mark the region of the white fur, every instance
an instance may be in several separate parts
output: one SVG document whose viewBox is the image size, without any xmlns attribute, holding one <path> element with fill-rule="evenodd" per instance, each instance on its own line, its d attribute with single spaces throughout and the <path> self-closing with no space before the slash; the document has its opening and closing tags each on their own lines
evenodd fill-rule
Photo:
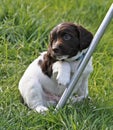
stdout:
<svg viewBox="0 0 113 130">
<path fill-rule="evenodd" d="M 70 81 L 70 77 L 71 73 L 69 72 L 71 72 L 71 68 L 69 63 L 67 62 L 57 61 L 57 62 L 53 64 L 53 75 L 55 75 L 56 72 L 56 76 L 54 76 L 56 78 L 57 82 L 59 85 L 63 85 L 66 86 Z M 65 75 L 65 79 L 64 77 Z"/>
<path fill-rule="evenodd" d="M 37 111 L 38 112 L 43 112 L 48 110 L 48 106 L 53 104 L 53 105 L 57 103 L 65 89 L 68 85 L 69 84 L 72 77 L 73 73 L 75 73 L 77 69 L 80 62 L 81 61 L 57 61 L 57 62 L 53 64 L 53 74 L 51 78 L 50 78 L 42 72 L 42 71 L 39 64 L 38 66 L 38 61 L 41 60 L 43 60 L 44 54 L 46 54 L 46 52 L 43 52 L 39 57 L 32 62 L 26 70 L 19 83 L 19 90 L 25 102 L 28 106 L 28 107 Z M 77 84 L 78 88 L 79 89 L 75 91 L 78 93 L 76 93 L 78 97 L 72 97 L 72 101 L 74 102 L 79 101 L 88 96 L 88 78 L 93 69 L 92 64 L 92 58 L 91 58 L 88 63 L 84 71 Z M 74 94 L 74 91 L 73 92 Z"/>
</svg>

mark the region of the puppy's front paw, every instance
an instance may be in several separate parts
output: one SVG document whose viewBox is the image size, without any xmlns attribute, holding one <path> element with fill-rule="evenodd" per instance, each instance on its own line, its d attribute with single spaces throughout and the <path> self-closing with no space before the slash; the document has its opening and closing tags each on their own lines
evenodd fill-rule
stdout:
<svg viewBox="0 0 113 130">
<path fill-rule="evenodd" d="M 53 68 L 53 76 L 57 78 L 56 79 L 59 85 L 67 86 L 65 85 L 69 84 L 70 80 L 70 78 L 71 68 L 69 63 L 64 61 L 56 61 L 58 62 L 54 63 Z"/>
<path fill-rule="evenodd" d="M 39 113 L 40 113 L 44 114 L 47 110 L 48 112 L 48 108 L 44 106 L 40 105 L 41 106 L 37 106 L 35 110 Z"/>
<path fill-rule="evenodd" d="M 70 76 L 68 75 L 57 75 L 57 80 L 59 85 L 61 85 L 65 86 L 69 84 L 70 80 Z"/>
</svg>

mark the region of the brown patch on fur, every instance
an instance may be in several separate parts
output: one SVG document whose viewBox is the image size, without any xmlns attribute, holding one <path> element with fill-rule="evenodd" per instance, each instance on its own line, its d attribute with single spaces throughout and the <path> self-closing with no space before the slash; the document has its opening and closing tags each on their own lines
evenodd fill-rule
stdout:
<svg viewBox="0 0 113 130">
<path fill-rule="evenodd" d="M 45 74 L 49 77 L 51 77 L 52 73 L 52 66 L 53 64 L 56 60 L 55 59 L 51 57 L 49 53 L 48 53 L 44 55 L 44 60 L 42 61 L 43 60 L 39 60 L 38 64 L 40 65 L 43 72 Z"/>
</svg>

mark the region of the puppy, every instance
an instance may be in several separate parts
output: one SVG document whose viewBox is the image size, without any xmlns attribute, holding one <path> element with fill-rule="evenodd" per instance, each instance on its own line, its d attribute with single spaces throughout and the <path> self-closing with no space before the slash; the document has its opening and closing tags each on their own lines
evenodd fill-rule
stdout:
<svg viewBox="0 0 113 130">
<path fill-rule="evenodd" d="M 68 85 L 73 75 L 76 71 L 78 67 L 90 44 L 93 37 L 91 33 L 87 30 L 81 26 L 73 24 L 74 23 L 62 23 L 53 28 L 53 29 L 50 34 L 50 43 L 46 52 L 41 53 L 41 55 L 30 64 L 23 75 L 19 83 L 19 90 L 24 100 L 28 107 L 38 112 L 42 112 L 47 111 L 49 106 L 51 105 L 55 105 L 57 104 L 65 89 Z M 73 102 L 80 101 L 88 96 L 88 78 L 90 74 L 93 70 L 92 63 L 92 58 L 91 58 L 88 63 L 79 80 L 77 84 L 78 89 L 73 91 L 76 95 L 75 97 L 72 96 L 71 98 Z"/>
</svg>

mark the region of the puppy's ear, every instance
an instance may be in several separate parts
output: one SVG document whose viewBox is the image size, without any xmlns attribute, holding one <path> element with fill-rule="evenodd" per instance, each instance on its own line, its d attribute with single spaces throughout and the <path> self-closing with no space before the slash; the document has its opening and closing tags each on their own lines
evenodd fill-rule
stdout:
<svg viewBox="0 0 113 130">
<path fill-rule="evenodd" d="M 77 26 L 79 33 L 80 46 L 80 50 L 82 50 L 88 48 L 93 38 L 93 37 L 92 33 L 87 30 L 81 26 Z"/>
</svg>

